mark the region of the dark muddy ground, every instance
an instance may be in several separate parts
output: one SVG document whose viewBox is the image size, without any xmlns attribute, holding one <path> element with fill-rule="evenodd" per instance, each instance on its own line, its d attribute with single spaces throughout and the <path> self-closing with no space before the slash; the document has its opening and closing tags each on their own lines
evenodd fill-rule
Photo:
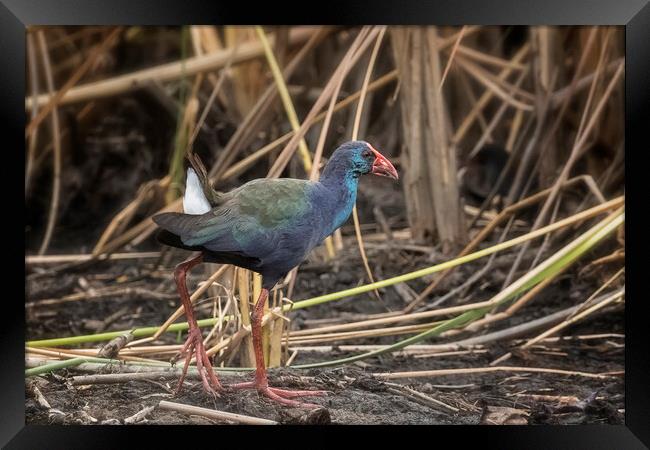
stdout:
<svg viewBox="0 0 650 450">
<path fill-rule="evenodd" d="M 310 400 L 323 406 L 326 411 L 311 416 L 271 404 L 253 392 L 227 392 L 215 400 L 206 394 L 197 379 L 189 379 L 178 398 L 171 397 L 176 379 L 137 381 L 111 385 L 71 386 L 70 377 L 87 373 L 72 369 L 30 379 L 26 392 L 26 422 L 32 424 L 62 423 L 67 424 L 120 423 L 142 409 L 167 400 L 290 423 L 378 424 L 448 424 L 515 423 L 545 424 L 624 423 L 624 382 L 622 376 L 600 379 L 544 373 L 507 372 L 400 379 L 383 381 L 370 377 L 370 373 L 455 368 L 484 367 L 508 351 L 511 341 L 488 344 L 483 353 L 417 358 L 412 355 L 383 355 L 340 368 L 272 371 L 271 385 L 290 388 L 329 390 L 329 396 Z M 156 261 L 104 262 L 82 270 L 27 277 L 28 302 L 61 297 L 81 290 L 79 279 L 86 289 L 120 285 L 136 289 L 122 295 L 55 305 L 28 307 L 28 340 L 128 329 L 162 323 L 178 305 L 171 277 L 171 266 L 156 268 Z M 561 340 L 526 354 L 517 354 L 503 365 L 540 367 L 598 373 L 624 371 L 624 340 L 618 335 L 587 340 Z M 480 334 L 534 319 L 582 301 L 601 283 L 603 274 L 578 276 L 579 265 L 512 318 Z M 293 299 L 300 299 L 357 285 L 363 279 L 363 268 L 353 247 L 341 256 L 337 267 L 313 260 L 302 267 Z M 291 313 L 293 330 L 304 327 L 316 319 L 353 316 L 402 308 L 405 302 L 395 289 L 387 288 L 382 293 L 383 305 L 369 296 L 360 296 Z M 377 276 L 387 277 L 436 262 L 440 257 L 400 250 L 370 249 L 369 254 Z M 562 336 L 624 333 L 623 309 L 606 309 L 603 313 L 563 331 Z M 485 281 L 471 289 L 469 298 L 451 300 L 449 304 L 486 299 L 499 289 L 513 256 L 506 253 L 501 256 Z M 213 424 L 218 422 L 201 417 L 154 409 L 145 419 L 148 424 Z M 434 293 L 435 297 L 442 295 L 481 267 L 483 263 L 477 262 L 463 267 Z M 328 353 L 299 353 L 294 364 L 337 358 L 350 355 L 341 351 Z M 387 344 L 407 336 L 343 341 L 338 344 Z M 53 408 L 43 408 L 34 400 L 33 382 Z M 190 287 L 205 278 L 201 269 L 196 269 L 189 281 Z M 221 378 L 225 382 L 245 380 L 245 375 L 224 374 Z M 408 284 L 417 292 L 425 288 L 425 281 L 417 280 Z M 211 305 L 203 304 L 199 317 L 208 317 Z M 166 342 L 174 343 L 177 336 L 170 332 L 163 337 Z M 118 367 L 104 367 L 103 373 L 118 372 Z M 179 260 L 184 255 L 176 254 L 170 260 Z"/>
</svg>

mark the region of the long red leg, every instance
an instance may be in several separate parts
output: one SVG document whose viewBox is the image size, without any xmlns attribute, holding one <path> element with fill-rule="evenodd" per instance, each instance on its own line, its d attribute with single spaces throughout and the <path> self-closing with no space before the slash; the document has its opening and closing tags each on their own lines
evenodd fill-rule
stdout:
<svg viewBox="0 0 650 450">
<path fill-rule="evenodd" d="M 293 398 L 309 396 L 321 396 L 326 395 L 326 391 L 296 391 L 274 388 L 268 386 L 268 380 L 264 360 L 262 341 L 262 330 L 261 325 L 263 316 L 264 306 L 269 293 L 267 289 L 262 289 L 260 296 L 251 315 L 251 322 L 253 345 L 255 354 L 256 366 L 255 376 L 253 382 L 240 383 L 229 386 L 238 389 L 242 389 L 253 388 L 257 389 L 258 393 L 279 403 L 287 406 L 298 407 L 318 408 L 320 406 L 316 404 L 304 403 L 288 399 Z"/>
<path fill-rule="evenodd" d="M 188 337 L 186 342 L 181 350 L 181 354 L 186 354 L 184 366 L 176 391 L 176 393 L 180 392 L 185 377 L 193 354 L 196 354 L 196 364 L 205 390 L 211 394 L 216 395 L 215 390 L 221 390 L 222 387 L 214 373 L 212 366 L 203 344 L 202 335 L 193 313 L 193 308 L 187 288 L 186 281 L 187 272 L 193 267 L 199 264 L 203 261 L 203 253 L 184 262 L 177 265 L 174 272 L 174 276 L 177 287 L 189 326 Z"/>
</svg>

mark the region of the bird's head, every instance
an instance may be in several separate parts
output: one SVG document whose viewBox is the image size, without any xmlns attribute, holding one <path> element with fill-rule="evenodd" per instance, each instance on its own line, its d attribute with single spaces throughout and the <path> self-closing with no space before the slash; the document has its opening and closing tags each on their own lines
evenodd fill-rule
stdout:
<svg viewBox="0 0 650 450">
<path fill-rule="evenodd" d="M 372 174 L 389 177 L 398 180 L 398 175 L 396 169 L 389 161 L 370 144 L 364 141 L 351 141 L 342 145 L 335 151 L 330 160 L 330 164 L 335 161 L 346 166 L 356 176 L 367 174 Z"/>
</svg>

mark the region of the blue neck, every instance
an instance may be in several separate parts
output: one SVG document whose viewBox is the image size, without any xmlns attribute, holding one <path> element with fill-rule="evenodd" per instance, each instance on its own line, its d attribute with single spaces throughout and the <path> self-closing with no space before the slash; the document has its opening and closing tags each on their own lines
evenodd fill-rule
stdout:
<svg viewBox="0 0 650 450">
<path fill-rule="evenodd" d="M 326 231 L 326 235 L 328 235 L 341 226 L 349 217 L 355 204 L 359 177 L 350 169 L 337 164 L 328 164 L 325 169 L 320 179 L 320 183 L 326 188 L 326 192 L 322 200 L 322 205 L 332 218 L 331 226 Z"/>
</svg>

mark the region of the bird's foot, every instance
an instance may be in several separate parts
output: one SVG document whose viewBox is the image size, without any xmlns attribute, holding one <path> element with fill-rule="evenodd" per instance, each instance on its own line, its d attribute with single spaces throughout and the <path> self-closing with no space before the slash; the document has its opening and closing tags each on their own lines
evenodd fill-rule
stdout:
<svg viewBox="0 0 650 450">
<path fill-rule="evenodd" d="M 323 396 L 327 395 L 327 391 L 319 390 L 314 391 L 300 390 L 291 390 L 269 387 L 266 383 L 254 381 L 252 382 L 247 382 L 230 385 L 228 387 L 235 389 L 256 389 L 260 395 L 288 407 L 317 408 L 321 408 L 321 405 L 296 401 L 290 399 L 311 396 Z"/>
<path fill-rule="evenodd" d="M 224 389 L 218 380 L 214 372 L 208 355 L 203 344 L 203 339 L 199 328 L 191 328 L 187 339 L 179 355 L 186 355 L 184 367 L 176 391 L 176 396 L 180 391 L 190 363 L 194 355 L 196 356 L 196 364 L 204 389 L 210 394 L 215 397 L 219 396 L 218 392 Z"/>
</svg>

